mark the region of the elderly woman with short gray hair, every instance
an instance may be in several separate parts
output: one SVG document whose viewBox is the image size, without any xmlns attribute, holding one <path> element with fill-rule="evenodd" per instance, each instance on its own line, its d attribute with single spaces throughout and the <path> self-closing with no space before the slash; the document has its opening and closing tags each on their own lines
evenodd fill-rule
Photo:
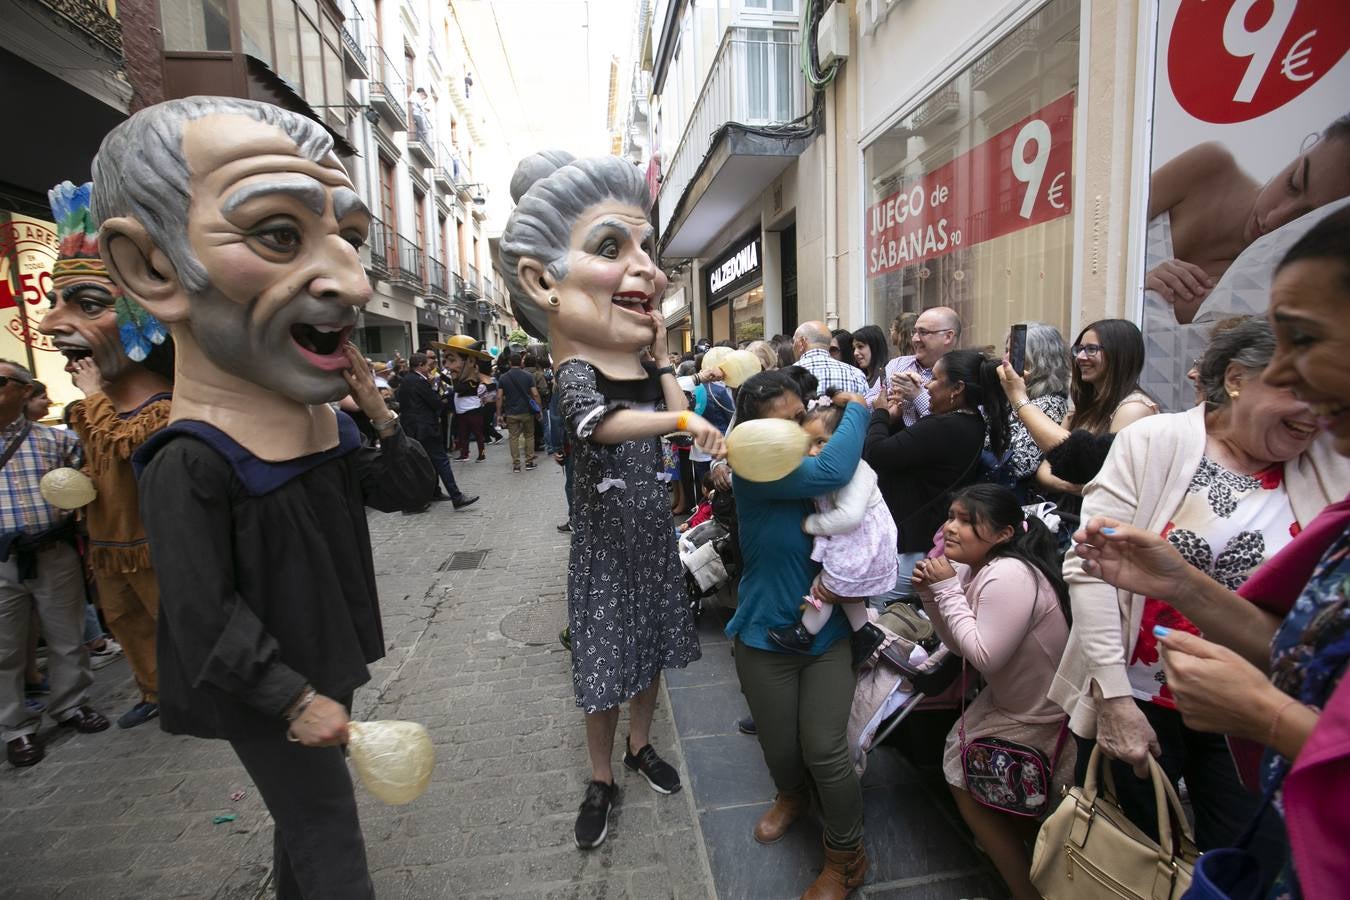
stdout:
<svg viewBox="0 0 1350 900">
<path fill-rule="evenodd" d="M 1234 590 L 1256 567 L 1279 550 L 1328 504 L 1350 490 L 1350 468 L 1317 433 L 1315 417 L 1289 390 L 1264 384 L 1260 374 L 1272 358 L 1276 342 L 1265 319 L 1250 318 L 1214 335 L 1198 370 L 1206 402 L 1184 413 L 1150 416 L 1119 431 L 1102 468 L 1084 492 L 1083 518 L 1105 516 L 1165 536 L 1191 565 Z M 1184 776 L 1196 816 L 1196 840 L 1202 850 L 1231 844 L 1254 813 L 1258 800 L 1243 788 L 1225 738 L 1186 727 L 1168 689 L 1153 626 L 1199 633 L 1197 627 L 1165 602 L 1114 588 L 1084 569 L 1082 560 L 1071 554 L 1063 565 L 1073 611 L 1073 628 L 1049 696 L 1070 715 L 1070 728 L 1080 741 L 1080 783 L 1095 739 L 1111 759 L 1121 800 L 1134 822 L 1150 833 L 1157 828 L 1152 789 L 1146 777 L 1134 778 L 1152 752 L 1174 784 Z M 1258 852 L 1274 861 L 1280 852 L 1277 834 L 1257 841 Z"/>
</svg>

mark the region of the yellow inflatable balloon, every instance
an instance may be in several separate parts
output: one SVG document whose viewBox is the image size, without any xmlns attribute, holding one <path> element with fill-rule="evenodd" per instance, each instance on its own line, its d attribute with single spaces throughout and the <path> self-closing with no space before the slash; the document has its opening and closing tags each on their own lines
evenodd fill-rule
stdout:
<svg viewBox="0 0 1350 900">
<path fill-rule="evenodd" d="M 708 350 L 704 355 L 701 371 L 706 372 L 712 369 L 720 367 L 722 363 L 730 354 L 734 352 L 732 348 L 720 346 L 716 346 Z"/>
<path fill-rule="evenodd" d="M 80 508 L 92 502 L 98 495 L 92 479 L 74 468 L 64 467 L 51 470 L 41 478 L 39 488 L 41 495 L 51 504 L 61 509 L 72 510 Z"/>
<path fill-rule="evenodd" d="M 794 471 L 804 458 L 810 445 L 810 436 L 801 426 L 790 420 L 772 418 L 754 420 L 737 424 L 726 437 L 727 457 L 731 468 L 738 476 L 754 482 L 766 482 L 777 481 Z"/>
<path fill-rule="evenodd" d="M 401 805 L 411 802 L 424 792 L 429 782 L 435 762 L 434 748 L 428 733 L 421 724 L 407 721 L 350 722 L 348 749 L 362 782 L 371 793 L 388 805 Z"/>
<path fill-rule="evenodd" d="M 734 350 L 721 361 L 721 368 L 724 374 L 724 382 L 728 387 L 737 388 L 747 379 L 761 371 L 762 365 L 758 357 L 748 350 Z"/>
</svg>

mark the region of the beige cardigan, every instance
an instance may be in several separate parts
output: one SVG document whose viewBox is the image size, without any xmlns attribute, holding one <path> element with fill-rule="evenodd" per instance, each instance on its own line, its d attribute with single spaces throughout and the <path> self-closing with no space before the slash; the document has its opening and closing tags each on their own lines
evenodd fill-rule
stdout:
<svg viewBox="0 0 1350 900">
<path fill-rule="evenodd" d="M 1151 416 L 1133 423 L 1118 434 L 1101 472 L 1085 487 L 1082 514 L 1084 523 L 1093 516 L 1106 516 L 1159 534 L 1180 506 L 1191 479 L 1205 453 L 1206 439 L 1203 405 L 1186 412 Z M 1064 575 L 1069 587 L 1074 622 L 1048 697 L 1069 714 L 1071 731 L 1087 739 L 1096 736 L 1096 712 L 1089 687 L 1095 679 L 1106 699 L 1131 695 L 1125 662 L 1133 651 L 1146 598 L 1113 587 L 1083 571 L 1082 562 L 1071 550 L 1064 561 Z M 1326 434 L 1320 434 L 1307 453 L 1285 464 L 1285 485 L 1296 520 L 1304 526 L 1327 505 L 1350 494 L 1350 461 L 1336 455 Z"/>
</svg>

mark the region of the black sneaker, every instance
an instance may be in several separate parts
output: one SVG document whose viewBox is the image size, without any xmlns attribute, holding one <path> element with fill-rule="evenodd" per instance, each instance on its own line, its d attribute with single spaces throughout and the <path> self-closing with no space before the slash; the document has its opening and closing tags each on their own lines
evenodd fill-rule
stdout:
<svg viewBox="0 0 1350 900">
<path fill-rule="evenodd" d="M 799 622 L 790 628 L 771 628 L 766 631 L 769 639 L 779 646 L 788 651 L 802 654 L 809 654 L 815 636 L 810 633 L 802 623 Z"/>
<path fill-rule="evenodd" d="M 632 771 L 637 772 L 645 778 L 653 790 L 663 794 L 673 794 L 681 789 L 680 779 L 675 769 L 659 757 L 650 744 L 644 746 L 635 754 L 627 752 L 627 742 L 623 766 Z"/>
<path fill-rule="evenodd" d="M 618 792 L 616 785 L 591 780 L 588 785 L 576 820 L 574 834 L 576 846 L 581 849 L 591 849 L 600 845 L 606 839 L 608 828 L 608 819 Z"/>
<path fill-rule="evenodd" d="M 571 533 L 573 530 L 569 520 L 556 527 L 558 532 L 563 533 Z"/>
</svg>

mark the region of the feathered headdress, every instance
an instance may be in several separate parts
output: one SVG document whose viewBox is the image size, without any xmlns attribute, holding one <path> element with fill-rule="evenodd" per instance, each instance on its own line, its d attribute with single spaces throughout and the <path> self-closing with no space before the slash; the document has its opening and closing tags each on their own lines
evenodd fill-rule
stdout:
<svg viewBox="0 0 1350 900">
<path fill-rule="evenodd" d="M 99 253 L 97 238 L 99 223 L 95 221 L 90 210 L 92 182 L 77 186 L 68 180 L 47 192 L 58 234 L 58 258 L 53 266 L 52 277 L 85 275 L 112 281 Z M 121 342 L 128 357 L 134 361 L 143 361 L 154 345 L 161 344 L 168 334 L 159 321 L 135 301 L 121 293 L 114 283 L 114 306 Z"/>
</svg>

